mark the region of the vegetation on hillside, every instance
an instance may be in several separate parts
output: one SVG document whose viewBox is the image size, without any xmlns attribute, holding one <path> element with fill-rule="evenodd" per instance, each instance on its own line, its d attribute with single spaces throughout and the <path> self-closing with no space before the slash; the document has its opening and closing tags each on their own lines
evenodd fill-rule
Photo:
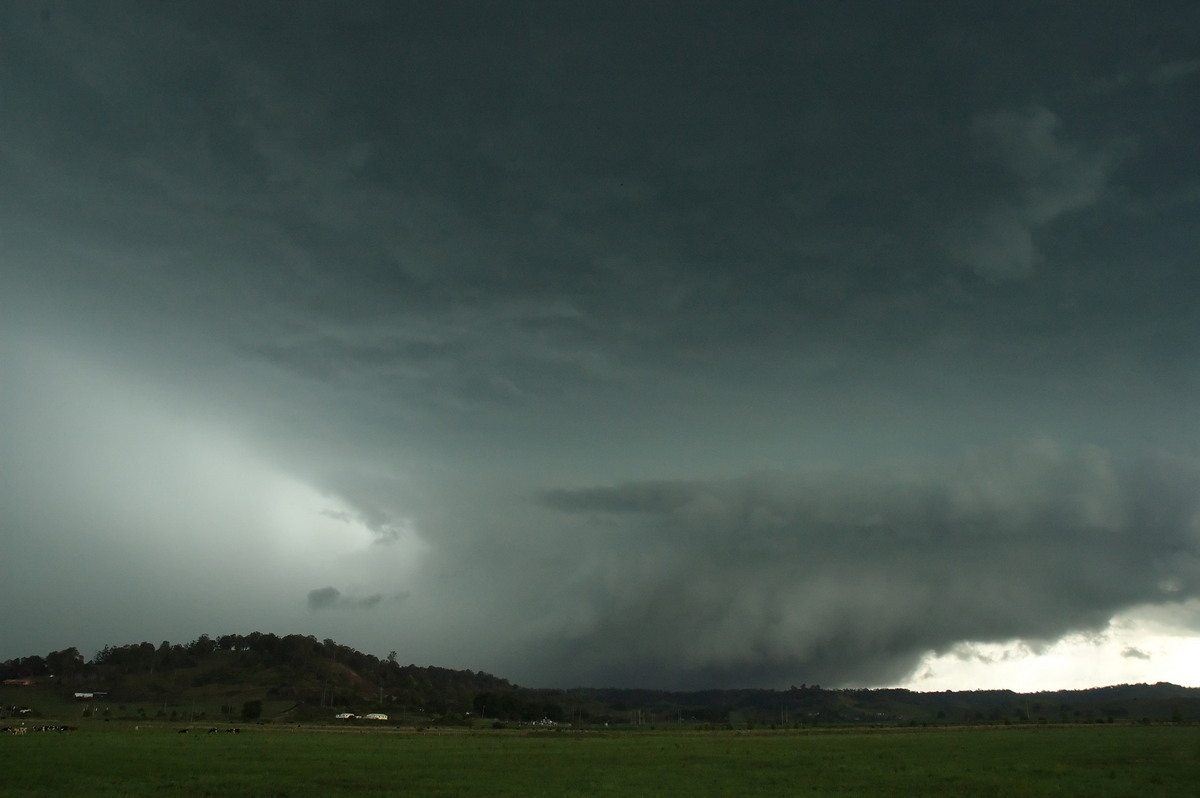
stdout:
<svg viewBox="0 0 1200 798">
<path fill-rule="evenodd" d="M 400 664 L 394 651 L 382 658 L 331 641 L 295 634 L 285 636 L 256 632 L 246 635 L 201 636 L 187 644 L 147 643 L 105 646 L 88 661 L 74 648 L 0 662 L 0 676 L 5 680 L 31 680 L 64 702 L 79 694 L 104 695 L 107 704 L 161 706 L 160 717 L 172 706 L 200 705 L 229 718 L 307 720 L 332 718 L 335 714 L 381 712 L 418 723 L 465 723 L 484 718 L 492 721 L 587 725 L 694 725 L 717 727 L 788 727 L 839 724 L 901 725 L 935 724 L 1091 723 L 1121 721 L 1200 721 L 1200 689 L 1167 684 L 1114 686 L 1090 690 L 1024 694 L 1003 690 L 927 693 L 896 689 L 829 689 L 807 685 L 781 690 L 752 689 L 687 692 L 609 688 L 529 689 L 488 673 Z"/>
</svg>

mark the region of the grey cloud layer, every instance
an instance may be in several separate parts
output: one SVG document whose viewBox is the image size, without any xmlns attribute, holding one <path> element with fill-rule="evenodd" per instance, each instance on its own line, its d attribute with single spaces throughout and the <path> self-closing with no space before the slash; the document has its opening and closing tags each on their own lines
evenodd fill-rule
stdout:
<svg viewBox="0 0 1200 798">
<path fill-rule="evenodd" d="M 288 32 L 267 42 L 215 14 L 169 15 L 135 3 L 129 17 L 14 14 L 16 64 L 30 71 L 7 115 L 10 168 L 30 181 L 32 206 L 53 211 L 58 233 L 100 235 L 131 281 L 144 283 L 139 310 L 201 325 L 290 370 L 376 389 L 417 388 L 432 403 L 488 404 L 549 395 L 587 379 L 604 381 L 639 363 L 688 369 L 707 350 L 744 342 L 777 351 L 806 334 L 886 347 L 899 327 L 919 341 L 931 334 L 927 320 L 987 296 L 947 294 L 945 250 L 987 280 L 1029 276 L 1044 249 L 1037 240 L 1051 223 L 1100 201 L 1115 166 L 1109 150 L 1139 136 L 1127 124 L 1093 119 L 1111 97 L 1084 99 L 1063 91 L 1046 106 L 996 92 L 988 71 L 1002 72 L 1034 93 L 1044 77 L 1007 57 L 1002 33 L 1023 27 L 1019 13 L 970 39 L 1005 66 L 973 69 L 962 38 L 974 21 L 950 17 L 917 38 L 938 57 L 915 61 L 909 29 L 922 30 L 921 12 L 884 9 L 874 24 L 823 9 L 777 10 L 778 19 L 709 10 L 690 22 L 630 8 L 609 18 L 599 7 L 585 37 L 572 14 L 476 11 L 457 23 L 429 13 L 370 6 L 329 19 L 318 5 L 281 19 L 262 11 L 260 22 Z M 1034 39 L 1048 75 L 1089 64 L 1089 47 Z M 70 104 L 40 102 L 39 73 L 69 85 Z M 113 48 L 83 34 L 99 23 L 131 46 Z M 1136 54 L 1115 47 L 1116 64 L 1089 67 L 1097 80 Z M 1038 288 L 1052 304 L 1080 289 L 1046 284 Z M 967 311 L 958 318 L 959 335 L 984 335 Z M 1049 16 L 1035 30 L 1065 29 L 1069 18 Z M 1090 265 L 1059 260 L 1053 270 L 1070 275 Z M 92 267 L 55 265 L 84 280 Z M 65 132 L 83 124 L 93 131 L 85 141 Z M 494 15 L 486 35 L 469 20 Z M 862 50 L 906 68 L 882 68 Z M 241 306 L 228 324 L 231 293 Z M 403 32 L 403 47 L 380 32 Z M 946 232 L 963 207 L 975 209 Z"/>
<path fill-rule="evenodd" d="M 923 654 L 964 640 L 1055 639 L 1069 632 L 1101 627 L 1115 612 L 1142 603 L 1167 602 L 1200 596 L 1200 463 L 1161 455 L 1124 463 L 1098 448 L 1067 452 L 1044 440 L 1015 450 L 978 452 L 944 466 L 819 475 L 760 474 L 729 482 L 672 482 L 546 493 L 546 506 L 592 518 L 591 539 L 582 547 L 618 552 L 592 573 L 593 587 L 603 593 L 589 621 L 574 633 L 565 629 L 562 656 L 629 683 L 711 684 L 747 681 L 879 684 L 903 678 Z"/>
<path fill-rule="evenodd" d="M 26 572 L 49 572 L 66 551 L 101 551 L 117 586 L 143 578 L 186 598 L 191 635 L 246 621 L 245 606 L 271 606 L 261 620 L 412 645 L 414 656 L 520 678 L 737 682 L 894 679 L 921 650 L 975 635 L 1046 634 L 1097 622 L 1114 608 L 1192 591 L 1184 517 L 1190 460 L 1127 460 L 1145 448 L 1200 452 L 1197 370 L 1200 152 L 1196 147 L 1200 6 L 959 8 L 888 2 L 653 5 L 641 3 L 165 3 L 109 1 L 0 7 L 0 375 L 0 466 Z M 1066 453 L 1034 450 L 939 470 L 854 471 L 889 458 L 941 458 L 1039 435 L 1062 442 Z M 127 598 L 99 589 L 78 629 L 117 630 Z M 39 607 L 65 617 L 76 597 L 45 593 Z M 547 485 L 620 485 L 544 493 L 534 508 L 521 499 Z M 205 604 L 217 572 L 235 586 Z M 290 517 L 296 499 L 333 508 Z M 841 476 L 793 476 L 820 465 Z"/>
</svg>

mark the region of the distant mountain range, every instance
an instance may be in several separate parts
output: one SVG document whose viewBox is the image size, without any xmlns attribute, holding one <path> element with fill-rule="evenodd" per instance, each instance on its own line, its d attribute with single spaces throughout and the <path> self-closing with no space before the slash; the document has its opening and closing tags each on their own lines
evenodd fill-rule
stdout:
<svg viewBox="0 0 1200 798">
<path fill-rule="evenodd" d="M 386 713 L 391 722 L 416 725 L 445 724 L 644 725 L 689 724 L 716 728 L 785 727 L 839 724 L 895 725 L 1150 722 L 1200 722 L 1200 689 L 1162 683 L 1023 694 L 1005 690 L 922 693 L 901 689 L 825 689 L 811 684 L 783 690 L 747 689 L 682 692 L 615 688 L 538 689 L 522 687 L 488 673 L 400 664 L 395 652 L 383 659 L 334 642 L 296 634 L 282 636 L 257 632 L 247 635 L 202 636 L 186 644 L 144 643 L 104 647 L 89 661 L 75 648 L 1 662 L 0 716 L 23 710 L 46 716 L 103 714 L 105 718 L 230 719 L 300 722 L 331 721 L 336 715 Z"/>
</svg>

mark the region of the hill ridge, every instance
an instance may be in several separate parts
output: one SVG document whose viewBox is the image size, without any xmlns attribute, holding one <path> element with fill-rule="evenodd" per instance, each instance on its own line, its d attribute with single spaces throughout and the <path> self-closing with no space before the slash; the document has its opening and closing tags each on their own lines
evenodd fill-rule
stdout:
<svg viewBox="0 0 1200 798">
<path fill-rule="evenodd" d="M 964 723 L 1162 721 L 1200 720 L 1200 690 L 1164 682 L 1027 693 L 1001 689 L 923 693 L 902 688 L 826 688 L 804 685 L 787 689 L 749 688 L 678 691 L 617 687 L 527 688 L 486 672 L 400 664 L 395 651 L 383 658 L 313 635 L 256 633 L 201 636 L 187 643 L 105 645 L 89 661 L 75 648 L 0 662 L 6 695 L 35 684 L 64 702 L 79 695 L 103 694 L 108 704 L 186 707 L 200 702 L 228 716 L 256 701 L 303 720 L 369 712 L 388 712 L 420 722 L 469 723 L 482 718 L 518 722 L 634 724 L 661 723 L 811 725 L 835 723 Z"/>
</svg>

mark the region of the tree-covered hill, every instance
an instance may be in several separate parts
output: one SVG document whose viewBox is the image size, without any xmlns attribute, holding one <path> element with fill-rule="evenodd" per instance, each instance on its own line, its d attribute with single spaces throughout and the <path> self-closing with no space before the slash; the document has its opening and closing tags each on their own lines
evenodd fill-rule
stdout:
<svg viewBox="0 0 1200 798">
<path fill-rule="evenodd" d="M 268 633 L 255 632 L 247 635 L 202 636 L 186 644 L 148 643 L 105 646 L 88 662 L 74 647 L 43 656 L 31 656 L 0 663 L 0 674 L 6 680 L 23 678 L 58 686 L 65 691 L 102 691 L 110 701 L 135 703 L 177 700 L 180 696 L 220 692 L 282 700 L 301 706 L 352 711 L 368 708 L 417 709 L 432 716 L 468 710 L 476 695 L 489 691 L 508 692 L 515 688 L 508 681 L 483 673 L 399 664 L 394 653 L 383 659 L 334 642 L 296 634 L 281 637 Z"/>
</svg>

